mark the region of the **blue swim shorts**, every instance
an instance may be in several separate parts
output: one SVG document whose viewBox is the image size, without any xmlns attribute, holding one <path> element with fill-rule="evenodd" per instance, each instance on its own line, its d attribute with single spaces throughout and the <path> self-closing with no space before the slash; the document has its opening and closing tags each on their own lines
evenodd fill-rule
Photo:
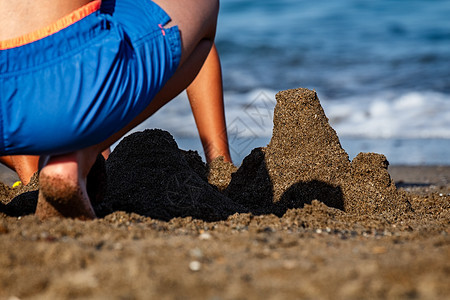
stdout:
<svg viewBox="0 0 450 300">
<path fill-rule="evenodd" d="M 75 13 L 75 23 L 69 23 L 73 16 L 59 22 L 62 26 L 49 35 L 30 42 L 24 37 L 24 44 L 9 46 L 4 40 L 3 48 L 0 52 L 0 155 L 15 154 L 61 154 L 84 148 L 103 141 L 124 127 L 146 108 L 154 97 L 176 70 L 181 56 L 181 42 L 180 33 L 177 27 L 163 28 L 171 19 L 160 7 L 150 0 L 102 0 L 101 5 L 98 0 L 87 4 L 92 8 L 97 2 L 98 8 L 86 13 Z"/>
</svg>

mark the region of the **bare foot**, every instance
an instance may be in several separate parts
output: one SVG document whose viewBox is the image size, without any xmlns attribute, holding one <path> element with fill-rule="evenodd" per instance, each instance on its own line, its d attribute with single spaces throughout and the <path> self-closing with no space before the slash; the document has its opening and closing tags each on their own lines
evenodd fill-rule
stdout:
<svg viewBox="0 0 450 300">
<path fill-rule="evenodd" d="M 86 189 L 86 181 L 80 178 L 78 172 L 78 166 L 76 162 L 72 161 L 66 161 L 64 162 L 58 162 L 44 167 L 41 171 L 39 177 L 39 181 L 40 187 L 36 215 L 41 219 L 45 219 L 56 216 L 74 218 L 83 220 L 94 219 L 96 216 L 88 196 Z"/>
</svg>

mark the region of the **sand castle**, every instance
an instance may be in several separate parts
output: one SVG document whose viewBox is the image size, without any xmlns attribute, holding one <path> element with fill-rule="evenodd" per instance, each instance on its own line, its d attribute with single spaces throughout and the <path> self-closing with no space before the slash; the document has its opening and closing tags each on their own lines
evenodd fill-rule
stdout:
<svg viewBox="0 0 450 300">
<path fill-rule="evenodd" d="M 281 92 L 276 95 L 277 102 L 274 113 L 274 125 L 272 139 L 267 147 L 256 149 L 244 160 L 242 165 L 233 176 L 230 184 L 225 192 L 232 199 L 240 203 L 248 205 L 253 212 L 260 213 L 274 212 L 281 215 L 287 208 L 301 207 L 313 200 L 318 200 L 330 206 L 352 213 L 380 213 L 385 211 L 408 210 L 407 200 L 397 190 L 387 170 L 388 162 L 383 155 L 371 153 L 360 153 L 351 163 L 347 154 L 342 148 L 336 133 L 329 123 L 315 92 L 307 89 L 296 89 Z"/>
<path fill-rule="evenodd" d="M 407 199 L 403 193 L 398 192 L 387 170 L 388 162 L 382 154 L 360 153 L 351 163 L 346 152 L 342 148 L 336 133 L 329 124 L 316 93 L 305 88 L 278 92 L 274 118 L 273 136 L 267 147 L 254 149 L 244 160 L 239 170 L 219 157 L 209 165 L 209 171 L 196 153 L 180 151 L 169 133 L 157 130 L 149 130 L 128 136 L 116 149 L 107 163 L 109 183 L 106 202 L 110 206 L 105 212 L 116 209 L 129 210 L 153 217 L 167 219 L 178 216 L 188 216 L 205 219 L 220 219 L 237 212 L 251 212 L 255 214 L 275 214 L 281 216 L 290 208 L 299 208 L 316 200 L 346 212 L 361 214 L 378 214 L 386 212 L 402 213 L 409 210 Z"/>
</svg>

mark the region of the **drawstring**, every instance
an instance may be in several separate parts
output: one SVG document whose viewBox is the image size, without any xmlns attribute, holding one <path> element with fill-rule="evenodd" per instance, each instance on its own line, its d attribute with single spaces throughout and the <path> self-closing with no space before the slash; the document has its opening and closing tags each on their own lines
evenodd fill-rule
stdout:
<svg viewBox="0 0 450 300">
<path fill-rule="evenodd" d="M 163 36 L 167 35 L 166 34 L 164 27 L 160 24 L 158 24 L 158 25 L 161 30 Z"/>
</svg>

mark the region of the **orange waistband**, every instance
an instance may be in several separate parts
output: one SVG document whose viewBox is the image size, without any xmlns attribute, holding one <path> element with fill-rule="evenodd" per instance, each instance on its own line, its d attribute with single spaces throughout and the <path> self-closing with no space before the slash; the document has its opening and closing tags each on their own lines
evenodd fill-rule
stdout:
<svg viewBox="0 0 450 300">
<path fill-rule="evenodd" d="M 4 50 L 24 45 L 38 40 L 44 38 L 57 32 L 73 24 L 94 12 L 99 10 L 101 4 L 101 0 L 94 0 L 76 10 L 53 23 L 47 26 L 19 37 L 7 40 L 0 41 L 0 50 Z"/>
</svg>

